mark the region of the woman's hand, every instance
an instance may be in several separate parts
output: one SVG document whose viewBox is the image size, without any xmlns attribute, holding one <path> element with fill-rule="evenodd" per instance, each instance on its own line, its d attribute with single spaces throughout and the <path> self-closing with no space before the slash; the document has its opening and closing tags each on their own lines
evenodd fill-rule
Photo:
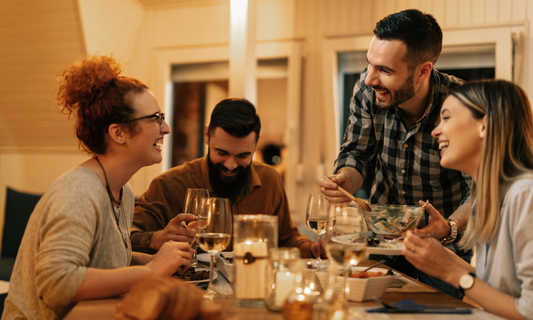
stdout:
<svg viewBox="0 0 533 320">
<path fill-rule="evenodd" d="M 433 238 L 423 238 L 415 234 L 411 231 L 408 231 L 404 240 L 404 248 L 402 253 L 410 263 L 423 272 L 429 275 L 440 279 L 456 287 L 458 286 L 458 278 L 463 274 L 470 272 L 466 266 L 458 262 L 453 253 L 441 245 L 438 241 Z"/>
<path fill-rule="evenodd" d="M 172 276 L 178 269 L 185 271 L 191 263 L 195 251 L 191 248 L 189 243 L 185 242 L 180 242 L 168 241 L 163 244 L 158 252 L 153 257 L 151 261 L 147 265 L 151 270 L 154 275 Z"/>
<path fill-rule="evenodd" d="M 429 216 L 428 224 L 424 228 L 412 230 L 417 235 L 425 235 L 430 236 L 438 240 L 444 238 L 450 234 L 450 227 L 448 223 L 444 217 L 435 209 L 431 203 L 426 203 L 425 208 L 426 212 L 428 212 Z M 426 202 L 420 200 L 419 205 L 423 206 Z"/>
</svg>

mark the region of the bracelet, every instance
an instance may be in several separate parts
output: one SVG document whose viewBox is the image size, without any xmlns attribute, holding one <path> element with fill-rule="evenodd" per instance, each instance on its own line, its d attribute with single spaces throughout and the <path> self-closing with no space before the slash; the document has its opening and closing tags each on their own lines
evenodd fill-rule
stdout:
<svg viewBox="0 0 533 320">
<path fill-rule="evenodd" d="M 450 231 L 449 235 L 441 239 L 441 244 L 445 244 L 453 242 L 457 237 L 457 222 L 448 218 L 446 220 L 448 223 L 450 227 Z"/>
</svg>

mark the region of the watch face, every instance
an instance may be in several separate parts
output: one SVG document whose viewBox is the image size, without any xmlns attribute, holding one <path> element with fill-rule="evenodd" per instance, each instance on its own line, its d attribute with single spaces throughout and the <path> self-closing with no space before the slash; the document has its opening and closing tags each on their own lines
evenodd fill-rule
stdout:
<svg viewBox="0 0 533 320">
<path fill-rule="evenodd" d="M 460 287 L 466 290 L 466 289 L 470 289 L 473 286 L 474 282 L 474 278 L 473 276 L 469 274 L 465 274 L 460 277 L 459 282 Z"/>
</svg>

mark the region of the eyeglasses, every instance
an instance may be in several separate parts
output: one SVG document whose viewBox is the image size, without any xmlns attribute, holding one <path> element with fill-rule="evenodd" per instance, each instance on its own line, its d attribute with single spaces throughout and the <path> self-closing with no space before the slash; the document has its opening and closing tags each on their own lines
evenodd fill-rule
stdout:
<svg viewBox="0 0 533 320">
<path fill-rule="evenodd" d="M 144 119 L 155 118 L 159 123 L 161 126 L 165 118 L 165 114 L 163 113 L 159 113 L 158 111 L 158 113 L 133 119 L 125 121 L 123 122 L 126 123 Z"/>
</svg>

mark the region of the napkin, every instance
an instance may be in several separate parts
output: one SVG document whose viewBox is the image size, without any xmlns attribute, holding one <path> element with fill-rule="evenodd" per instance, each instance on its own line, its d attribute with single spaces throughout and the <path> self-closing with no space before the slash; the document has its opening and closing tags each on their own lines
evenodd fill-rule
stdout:
<svg viewBox="0 0 533 320">
<path fill-rule="evenodd" d="M 392 305 L 393 308 L 378 308 L 374 309 L 366 310 L 366 312 L 377 313 L 428 313 L 451 314 L 471 314 L 472 310 L 468 308 L 456 308 L 436 307 L 432 307 L 418 304 L 411 300 L 404 300 L 399 302 Z"/>
</svg>

